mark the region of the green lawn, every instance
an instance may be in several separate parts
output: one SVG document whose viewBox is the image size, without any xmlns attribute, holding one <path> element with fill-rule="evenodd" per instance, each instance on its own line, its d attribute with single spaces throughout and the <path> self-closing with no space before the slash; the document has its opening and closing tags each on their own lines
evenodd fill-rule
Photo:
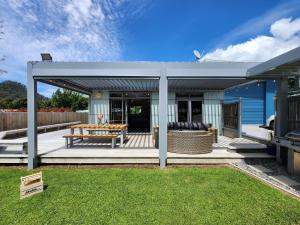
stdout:
<svg viewBox="0 0 300 225">
<path fill-rule="evenodd" d="M 109 169 L 97 168 L 89 169 L 85 168 L 75 169 L 51 168 L 43 169 L 44 181 L 46 188 L 44 192 L 23 200 L 19 200 L 19 183 L 21 175 L 30 174 L 25 169 L 9 168 L 0 168 L 0 223 L 5 225 L 12 224 L 136 224 L 214 224 L 236 224 L 240 225 L 247 224 L 300 224 L 300 203 L 284 194 L 244 174 L 229 168 L 218 168 L 209 167 L 205 168 L 171 168 L 163 170 L 146 168 L 142 169 L 113 168 Z"/>
</svg>

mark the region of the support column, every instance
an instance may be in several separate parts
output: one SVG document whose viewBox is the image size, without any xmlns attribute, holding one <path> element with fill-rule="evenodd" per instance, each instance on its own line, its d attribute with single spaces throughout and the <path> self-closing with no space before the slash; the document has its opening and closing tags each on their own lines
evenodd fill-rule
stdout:
<svg viewBox="0 0 300 225">
<path fill-rule="evenodd" d="M 242 99 L 240 96 L 239 100 L 238 109 L 238 117 L 239 115 L 238 120 L 238 137 L 241 138 L 242 136 Z"/>
<path fill-rule="evenodd" d="M 33 79 L 32 68 L 32 63 L 28 61 L 27 66 L 27 102 L 28 124 L 28 129 L 27 133 L 28 139 L 28 169 L 32 169 L 36 167 L 37 165 L 37 81 Z"/>
<path fill-rule="evenodd" d="M 160 168 L 164 168 L 166 166 L 167 156 L 167 133 L 168 113 L 168 81 L 166 76 L 166 72 L 167 71 L 163 70 L 160 77 L 159 84 L 159 154 Z"/>
<path fill-rule="evenodd" d="M 277 97 L 276 109 L 275 126 L 275 136 L 279 137 L 283 137 L 286 133 L 288 129 L 288 80 L 286 79 L 280 79 L 282 80 L 278 80 L 276 97 Z M 280 146 L 278 143 L 276 153 L 276 157 L 278 162 L 281 162 L 280 153 Z"/>
</svg>

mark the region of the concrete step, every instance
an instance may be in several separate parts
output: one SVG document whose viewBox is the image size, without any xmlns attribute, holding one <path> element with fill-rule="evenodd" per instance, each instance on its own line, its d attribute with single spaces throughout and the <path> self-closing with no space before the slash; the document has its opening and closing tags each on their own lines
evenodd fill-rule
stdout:
<svg viewBox="0 0 300 225">
<path fill-rule="evenodd" d="M 227 148 L 227 149 L 229 152 L 244 153 L 263 153 L 267 151 L 267 146 L 265 144 L 257 143 L 231 143 Z"/>
</svg>

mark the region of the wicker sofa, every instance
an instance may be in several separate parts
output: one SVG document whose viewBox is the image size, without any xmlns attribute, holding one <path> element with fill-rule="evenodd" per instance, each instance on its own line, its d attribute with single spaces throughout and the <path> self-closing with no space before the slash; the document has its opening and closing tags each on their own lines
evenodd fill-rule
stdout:
<svg viewBox="0 0 300 225">
<path fill-rule="evenodd" d="M 168 132 L 168 151 L 170 152 L 184 154 L 203 154 L 212 152 L 212 146 L 213 142 L 212 133 L 211 133 L 207 131 L 188 131 L 186 130 L 184 131 L 173 130 Z"/>
<path fill-rule="evenodd" d="M 199 122 L 195 123 L 171 122 L 168 125 L 168 151 L 171 152 L 186 154 L 201 154 L 208 153 L 212 151 L 212 144 L 217 142 L 217 129 L 213 128 L 209 125 Z M 155 142 L 155 146 L 157 149 L 159 144 L 158 141 L 158 128 L 154 128 L 153 137 Z"/>
</svg>

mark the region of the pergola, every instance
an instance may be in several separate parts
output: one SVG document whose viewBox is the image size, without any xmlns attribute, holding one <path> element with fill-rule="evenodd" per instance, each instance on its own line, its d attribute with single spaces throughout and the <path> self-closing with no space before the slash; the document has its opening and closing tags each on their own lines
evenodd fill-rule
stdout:
<svg viewBox="0 0 300 225">
<path fill-rule="evenodd" d="M 258 63 L 234 62 L 204 62 L 200 63 L 196 62 L 94 62 L 63 62 L 39 61 L 37 62 L 28 62 L 27 66 L 28 110 L 28 168 L 31 169 L 37 166 L 37 81 L 46 83 L 80 92 L 89 95 L 94 90 L 127 91 L 159 91 L 159 159 L 161 168 L 166 167 L 167 151 L 167 133 L 168 111 L 168 90 L 222 90 L 232 86 L 247 82 L 246 77 L 247 69 Z"/>
<path fill-rule="evenodd" d="M 247 76 L 249 79 L 262 80 L 277 80 L 277 105 L 276 109 L 275 130 L 275 136 L 280 137 L 284 137 L 288 130 L 288 79 L 291 77 L 295 78 L 298 82 L 299 86 L 300 68 L 300 47 L 299 47 L 292 50 L 258 65 L 257 65 L 247 71 Z M 293 162 L 293 150 L 291 149 L 288 153 L 288 169 L 290 172 Z M 281 143 L 277 143 L 277 150 L 276 156 L 278 161 L 281 162 Z"/>
</svg>

